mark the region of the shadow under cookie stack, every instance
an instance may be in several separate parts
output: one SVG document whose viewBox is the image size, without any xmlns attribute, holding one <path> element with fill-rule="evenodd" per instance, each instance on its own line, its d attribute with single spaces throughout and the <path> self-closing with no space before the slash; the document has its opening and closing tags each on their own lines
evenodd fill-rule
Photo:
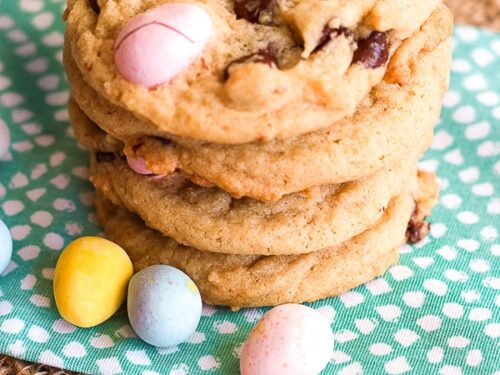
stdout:
<svg viewBox="0 0 500 375">
<path fill-rule="evenodd" d="M 425 220 L 436 200 L 437 190 L 434 175 L 417 171 L 417 161 L 432 142 L 433 127 L 439 115 L 441 99 L 447 88 L 451 56 L 452 17 L 441 1 L 427 0 L 370 0 L 346 3 L 335 1 L 268 1 L 220 0 L 177 3 L 160 0 L 68 0 L 64 63 L 71 90 L 69 109 L 72 125 L 79 143 L 91 152 L 91 181 L 96 189 L 96 215 L 108 238 L 123 247 L 131 257 L 136 271 L 153 264 L 168 264 L 183 270 L 193 279 L 206 303 L 237 308 L 312 301 L 341 294 L 382 274 L 398 260 L 398 247 L 406 241 L 417 242 L 429 227 Z"/>
</svg>

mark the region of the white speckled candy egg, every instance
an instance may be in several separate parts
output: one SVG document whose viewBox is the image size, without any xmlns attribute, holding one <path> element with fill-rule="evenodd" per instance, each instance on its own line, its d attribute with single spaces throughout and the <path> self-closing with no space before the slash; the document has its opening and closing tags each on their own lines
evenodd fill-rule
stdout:
<svg viewBox="0 0 500 375">
<path fill-rule="evenodd" d="M 2 220 L 0 220 L 0 276 L 4 272 L 10 262 L 12 255 L 12 249 L 13 245 L 12 238 L 11 234 L 8 228 Z"/>
<path fill-rule="evenodd" d="M 334 341 L 330 326 L 323 316 L 315 310 L 306 306 L 297 304 L 286 304 L 274 308 L 265 314 L 252 331 L 243 347 L 240 358 L 240 370 L 242 375 L 315 375 L 320 373 L 325 367 L 331 357 Z"/>
<path fill-rule="evenodd" d="M 129 286 L 127 304 L 128 313 L 130 322 L 137 335 L 149 344 L 159 347 L 168 347 L 177 345 L 185 341 L 195 332 L 201 316 L 202 302 L 198 289 L 192 280 L 183 272 L 173 267 L 165 265 L 154 265 L 142 270 L 132 277 Z"/>
</svg>

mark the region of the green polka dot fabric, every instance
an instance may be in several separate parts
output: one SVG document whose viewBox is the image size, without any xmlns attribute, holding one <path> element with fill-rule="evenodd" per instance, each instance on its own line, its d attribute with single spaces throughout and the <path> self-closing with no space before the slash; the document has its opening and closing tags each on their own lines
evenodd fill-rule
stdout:
<svg viewBox="0 0 500 375">
<path fill-rule="evenodd" d="M 267 309 L 249 309 L 234 313 L 225 308 L 204 306 L 200 326 L 188 342 L 173 348 L 157 349 L 140 341 L 131 329 L 124 308 L 108 321 L 93 329 L 79 329 L 63 321 L 56 310 L 52 290 L 54 267 L 61 251 L 72 240 L 83 235 L 100 235 L 100 229 L 95 222 L 92 204 L 93 191 L 88 181 L 88 153 L 77 146 L 69 125 L 66 107 L 68 92 L 61 63 L 64 24 L 60 18 L 65 5 L 63 0 L 0 0 L 0 128 L 7 126 L 11 133 L 11 148 L 0 164 L 0 216 L 10 229 L 14 242 L 13 259 L 0 280 L 0 352 L 22 359 L 93 374 L 237 374 L 239 366 L 238 353 L 249 332 Z M 331 322 L 336 341 L 332 357 L 323 374 L 500 374 L 500 246 L 498 237 L 500 206 L 499 192 L 500 167 L 500 34 L 462 26 L 456 28 L 454 36 L 454 59 L 451 86 L 445 98 L 442 116 L 435 129 L 435 141 L 420 163 L 422 168 L 437 172 L 440 178 L 441 197 L 432 217 L 431 235 L 416 246 L 402 246 L 400 264 L 391 267 L 385 275 L 338 297 L 311 304 Z"/>
</svg>

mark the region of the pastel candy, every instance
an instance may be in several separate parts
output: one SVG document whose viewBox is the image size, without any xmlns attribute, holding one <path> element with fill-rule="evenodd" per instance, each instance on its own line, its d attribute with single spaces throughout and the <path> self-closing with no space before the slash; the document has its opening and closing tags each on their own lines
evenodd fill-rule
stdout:
<svg viewBox="0 0 500 375">
<path fill-rule="evenodd" d="M 126 156 L 127 163 L 132 170 L 138 174 L 144 175 L 148 175 L 153 173 L 146 168 L 145 160 L 142 158 L 133 158 Z"/>
<path fill-rule="evenodd" d="M 9 129 L 5 123 L 3 122 L 1 118 L 0 119 L 0 159 L 5 156 L 9 148 L 10 140 L 10 133 Z"/>
<path fill-rule="evenodd" d="M 55 301 L 60 314 L 65 320 L 79 327 L 93 327 L 103 322 L 112 316 L 124 302 L 126 295 L 128 283 L 133 273 L 133 267 L 130 259 L 124 250 L 119 246 L 108 240 L 97 237 L 83 237 L 74 241 L 66 247 L 60 256 L 54 272 L 54 291 Z"/>
<path fill-rule="evenodd" d="M 127 309 L 130 322 L 137 335 L 149 344 L 159 347 L 168 347 L 177 345 L 185 341 L 195 332 L 201 316 L 202 304 L 201 297 L 197 287 L 185 273 L 173 267 L 165 265 L 153 265 L 142 270 L 132 277 L 129 286 L 127 301 Z"/>
<path fill-rule="evenodd" d="M 158 7 L 136 16 L 121 30 L 115 43 L 115 63 L 119 71 L 127 80 L 148 88 L 154 87 L 169 81 L 188 67 L 199 54 L 208 40 L 211 29 L 211 21 L 209 15 L 201 8 L 193 4 L 169 3 Z"/>
<path fill-rule="evenodd" d="M 323 316 L 315 310 L 303 305 L 293 304 L 286 304 L 274 308 L 265 314 L 252 331 L 242 350 L 240 358 L 240 370 L 242 375 L 317 375 L 327 364 L 333 351 L 333 336 L 330 326 Z"/>
<path fill-rule="evenodd" d="M 12 255 L 12 251 L 13 243 L 11 234 L 8 228 L 2 220 L 0 220 L 0 276 L 4 272 L 10 262 Z"/>
</svg>

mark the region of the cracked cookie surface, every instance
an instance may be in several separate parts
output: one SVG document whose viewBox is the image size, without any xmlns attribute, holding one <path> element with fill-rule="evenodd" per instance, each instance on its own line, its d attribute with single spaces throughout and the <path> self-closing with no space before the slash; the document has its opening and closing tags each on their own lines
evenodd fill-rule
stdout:
<svg viewBox="0 0 500 375">
<path fill-rule="evenodd" d="M 328 128 L 291 139 L 241 145 L 222 145 L 191 141 L 181 138 L 162 138 L 158 132 L 147 135 L 147 125 L 134 119 L 128 112 L 110 104 L 84 83 L 70 56 L 64 60 L 70 81 L 72 94 L 77 103 L 70 104 L 70 113 L 73 123 L 88 128 L 96 126 L 82 114 L 81 110 L 113 138 L 120 139 L 118 147 L 130 156 L 145 158 L 148 169 L 157 174 L 168 174 L 177 171 L 204 186 L 218 186 L 235 197 L 250 197 L 263 201 L 277 200 L 284 195 L 320 185 L 340 183 L 366 177 L 392 165 L 414 147 L 415 140 L 430 139 L 434 123 L 439 114 L 441 98 L 447 87 L 451 57 L 451 45 L 448 37 L 451 30 L 451 19 L 448 12 L 443 8 L 438 11 L 423 25 L 421 30 L 405 41 L 397 53 L 404 64 L 390 64 L 384 80 L 375 87 L 353 116 L 335 123 Z M 90 138 L 84 143 L 90 150 L 99 150 Z M 142 133 L 135 133 L 140 126 Z M 401 79 L 405 83 L 394 83 Z"/>
<path fill-rule="evenodd" d="M 207 1 L 188 1 L 204 9 L 210 16 L 213 27 L 208 43 L 193 64 L 167 84 L 150 89 L 129 82 L 120 75 L 114 62 L 114 46 L 119 32 L 132 17 L 170 1 L 160 0 L 118 0 L 96 1 L 93 7 L 88 0 L 70 0 L 65 15 L 67 22 L 66 40 L 85 81 L 109 101 L 130 112 L 157 132 L 166 135 L 174 135 L 216 143 L 235 144 L 278 138 L 283 139 L 327 127 L 337 120 L 353 114 L 357 106 L 376 83 L 381 80 L 386 70 L 388 60 L 400 44 L 422 25 L 434 9 L 440 6 L 438 0 L 411 0 L 402 3 L 395 0 L 320 1 L 310 0 L 274 0 L 265 2 L 225 0 Z"/>
</svg>

